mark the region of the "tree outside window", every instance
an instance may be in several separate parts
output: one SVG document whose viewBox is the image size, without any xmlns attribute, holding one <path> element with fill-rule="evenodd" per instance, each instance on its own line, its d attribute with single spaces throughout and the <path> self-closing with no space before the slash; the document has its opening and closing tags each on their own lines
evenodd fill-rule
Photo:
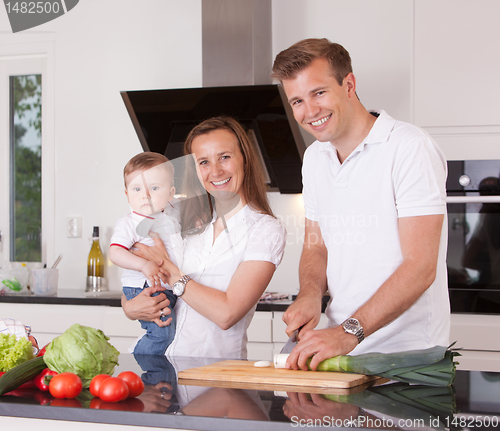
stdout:
<svg viewBox="0 0 500 431">
<path fill-rule="evenodd" d="M 10 247 L 10 256 L 12 261 L 24 261 L 41 262 L 41 103 L 41 75 L 10 76 L 10 98 L 11 102 L 10 117 L 11 130 L 10 171 L 10 218 L 11 222 L 10 231 L 11 242 Z"/>
</svg>

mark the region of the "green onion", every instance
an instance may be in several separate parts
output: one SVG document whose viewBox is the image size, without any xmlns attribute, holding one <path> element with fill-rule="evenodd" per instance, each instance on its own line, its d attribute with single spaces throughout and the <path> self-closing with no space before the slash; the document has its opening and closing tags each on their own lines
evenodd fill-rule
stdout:
<svg viewBox="0 0 500 431">
<path fill-rule="evenodd" d="M 443 346 L 435 346 L 429 349 L 408 351 L 392 353 L 370 353 L 358 355 L 351 355 L 339 356 L 322 361 L 317 367 L 317 371 L 330 371 L 361 374 L 366 375 L 374 375 L 408 383 L 436 386 L 451 386 L 454 381 L 457 362 L 454 361 L 454 357 L 460 354 L 455 350 L 451 350 L 452 345 L 447 348 Z M 311 358 L 307 361 L 309 366 Z"/>
</svg>

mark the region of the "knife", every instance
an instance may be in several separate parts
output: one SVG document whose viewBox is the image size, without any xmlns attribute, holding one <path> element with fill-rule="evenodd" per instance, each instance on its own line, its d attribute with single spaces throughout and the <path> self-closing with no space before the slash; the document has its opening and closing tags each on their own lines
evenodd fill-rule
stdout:
<svg viewBox="0 0 500 431">
<path fill-rule="evenodd" d="M 298 335 L 299 329 L 295 329 L 292 334 L 282 349 L 281 348 L 280 354 L 288 354 L 292 352 L 293 348 L 297 345 L 298 339 Z"/>
</svg>

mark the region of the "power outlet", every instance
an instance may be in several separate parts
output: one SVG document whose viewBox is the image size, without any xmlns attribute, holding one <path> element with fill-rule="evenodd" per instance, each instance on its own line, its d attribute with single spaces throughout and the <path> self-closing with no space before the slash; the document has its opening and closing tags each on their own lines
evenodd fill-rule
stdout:
<svg viewBox="0 0 500 431">
<path fill-rule="evenodd" d="M 70 238 L 81 238 L 82 236 L 82 218 L 80 217 L 68 217 L 67 220 L 67 237 Z"/>
</svg>

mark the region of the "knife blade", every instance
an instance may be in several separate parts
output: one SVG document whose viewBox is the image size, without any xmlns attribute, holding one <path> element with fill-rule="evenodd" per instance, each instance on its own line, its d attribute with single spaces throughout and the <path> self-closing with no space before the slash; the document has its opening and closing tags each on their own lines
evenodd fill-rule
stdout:
<svg viewBox="0 0 500 431">
<path fill-rule="evenodd" d="M 294 330 L 292 334 L 282 349 L 281 348 L 280 354 L 287 354 L 292 352 L 293 348 L 297 345 L 298 339 L 298 334 L 299 330 L 297 329 L 295 330 Z"/>
</svg>

